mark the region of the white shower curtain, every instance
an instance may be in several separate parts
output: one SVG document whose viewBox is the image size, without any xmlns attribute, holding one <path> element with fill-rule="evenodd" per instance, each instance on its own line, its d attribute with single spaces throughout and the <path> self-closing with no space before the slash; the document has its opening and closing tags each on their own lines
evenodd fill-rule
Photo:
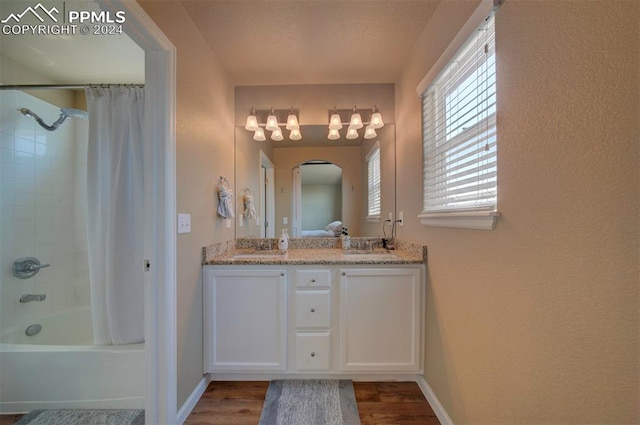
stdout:
<svg viewBox="0 0 640 425">
<path fill-rule="evenodd" d="M 89 136 L 87 174 L 88 208 L 87 229 L 94 340 L 97 345 L 138 343 L 144 341 L 143 210 L 143 148 L 141 130 L 144 106 L 144 88 L 112 87 L 86 88 L 86 93 L 89 116 Z"/>
</svg>

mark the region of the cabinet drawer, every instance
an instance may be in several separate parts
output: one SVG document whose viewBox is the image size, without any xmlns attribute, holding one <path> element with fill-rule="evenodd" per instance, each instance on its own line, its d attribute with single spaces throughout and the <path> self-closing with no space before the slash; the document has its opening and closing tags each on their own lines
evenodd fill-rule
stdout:
<svg viewBox="0 0 640 425">
<path fill-rule="evenodd" d="M 299 288 L 311 288 L 315 287 L 328 288 L 330 287 L 331 279 L 331 270 L 299 270 L 295 272 L 296 276 L 296 286 Z"/>
<path fill-rule="evenodd" d="M 306 290 L 304 291 L 296 291 L 296 327 L 301 328 L 329 328 L 331 319 L 330 302 L 330 290 L 324 290 L 315 291 L 311 290 Z"/>
<path fill-rule="evenodd" d="M 319 333 L 296 333 L 296 366 L 298 370 L 326 370 L 330 369 L 330 351 L 331 341 L 329 332 L 323 332 Z"/>
</svg>

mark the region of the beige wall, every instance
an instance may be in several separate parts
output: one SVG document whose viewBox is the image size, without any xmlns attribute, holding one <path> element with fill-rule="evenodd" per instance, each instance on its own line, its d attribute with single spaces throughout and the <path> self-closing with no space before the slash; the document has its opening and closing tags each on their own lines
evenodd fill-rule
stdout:
<svg viewBox="0 0 640 425">
<path fill-rule="evenodd" d="M 138 2 L 177 48 L 177 147 L 177 212 L 191 214 L 191 233 L 177 235 L 177 280 L 178 408 L 182 405 L 202 377 L 202 324 L 201 247 L 217 241 L 233 239 L 233 228 L 227 229 L 221 219 L 216 216 L 217 200 L 215 183 L 220 175 L 232 178 L 234 173 L 233 160 L 233 90 L 226 77 L 218 60 L 203 40 L 179 2 L 161 2 L 146 0 Z"/>
<path fill-rule="evenodd" d="M 415 219 L 421 208 L 420 106 L 414 90 L 449 38 L 472 11 L 475 2 L 443 2 L 414 50 L 416 54 L 397 85 L 398 209 L 405 211 L 405 227 L 400 229 L 400 237 L 429 244 L 425 378 L 456 424 L 532 424 L 639 423 L 639 293 L 639 95 L 640 3 L 636 1 L 545 1 L 507 0 L 497 14 L 498 96 L 498 206 L 503 215 L 494 231 L 425 228 Z"/>
</svg>

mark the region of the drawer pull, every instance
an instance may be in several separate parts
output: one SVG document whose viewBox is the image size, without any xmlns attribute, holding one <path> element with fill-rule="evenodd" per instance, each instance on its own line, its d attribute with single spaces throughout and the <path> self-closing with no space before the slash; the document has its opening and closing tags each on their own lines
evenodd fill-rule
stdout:
<svg viewBox="0 0 640 425">
<path fill-rule="evenodd" d="M 316 309 L 315 311 L 315 308 L 311 308 L 310 311 L 311 313 L 315 313 Z"/>
<path fill-rule="evenodd" d="M 315 357 L 315 352 L 311 352 L 310 356 L 313 357 Z"/>
</svg>

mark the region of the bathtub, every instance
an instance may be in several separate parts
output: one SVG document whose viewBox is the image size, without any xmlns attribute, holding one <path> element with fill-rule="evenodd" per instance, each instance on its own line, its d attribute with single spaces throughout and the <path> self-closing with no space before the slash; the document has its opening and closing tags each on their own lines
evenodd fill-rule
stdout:
<svg viewBox="0 0 640 425">
<path fill-rule="evenodd" d="M 92 346 L 91 314 L 89 308 L 80 307 L 60 312 L 53 316 L 36 321 L 43 327 L 38 335 L 29 337 L 24 334 L 24 329 L 0 338 L 0 413 L 22 413 L 37 409 L 72 408 L 85 409 L 134 408 L 143 409 L 145 389 L 145 362 L 144 343 L 118 346 Z"/>
</svg>

